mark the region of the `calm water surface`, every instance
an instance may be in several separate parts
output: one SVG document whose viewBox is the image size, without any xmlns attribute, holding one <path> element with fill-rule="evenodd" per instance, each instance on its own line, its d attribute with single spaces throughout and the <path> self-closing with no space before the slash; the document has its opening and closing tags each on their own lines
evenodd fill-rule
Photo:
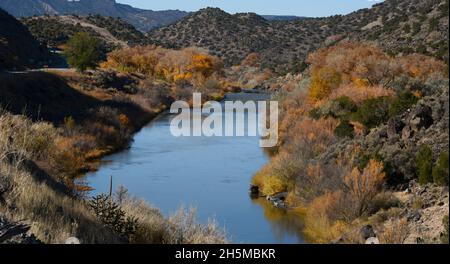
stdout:
<svg viewBox="0 0 450 264">
<path fill-rule="evenodd" d="M 99 171 L 88 174 L 85 178 L 91 187 L 95 188 L 92 195 L 108 192 L 110 175 L 112 176 L 114 188 L 124 185 L 132 196 L 143 198 L 160 209 L 166 215 L 173 213 L 181 206 L 193 206 L 197 208 L 199 221 L 206 222 L 213 216 L 221 227 L 225 228 L 231 240 L 236 243 L 303 243 L 300 233 L 301 225 L 299 218 L 281 210 L 273 208 L 263 199 L 252 200 L 249 196 L 248 189 L 252 176 L 268 161 L 268 157 L 259 146 L 259 137 L 173 137 L 170 132 L 170 121 L 175 115 L 163 114 L 145 127 L 135 135 L 133 144 L 130 149 L 106 158 Z M 262 95 L 237 94 L 228 96 L 226 100 L 253 100 Z"/>
</svg>

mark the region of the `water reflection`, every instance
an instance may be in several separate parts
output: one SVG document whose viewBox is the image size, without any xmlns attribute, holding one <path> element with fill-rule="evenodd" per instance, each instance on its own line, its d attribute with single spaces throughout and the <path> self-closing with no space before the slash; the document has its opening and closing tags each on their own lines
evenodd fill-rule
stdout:
<svg viewBox="0 0 450 264">
<path fill-rule="evenodd" d="M 269 221 L 272 229 L 271 229 L 276 239 L 282 241 L 286 237 L 297 237 L 299 243 L 304 243 L 301 231 L 303 228 L 304 224 L 302 220 L 302 216 L 300 214 L 293 211 L 281 209 L 275 207 L 264 198 L 258 198 L 256 199 L 252 199 L 252 202 L 263 208 L 264 214 L 265 219 Z"/>
<path fill-rule="evenodd" d="M 197 208 L 199 220 L 206 223 L 210 217 L 215 217 L 219 224 L 226 229 L 233 242 L 240 243 L 299 243 L 303 241 L 299 232 L 302 225 L 300 218 L 272 207 L 263 199 L 253 200 L 249 198 L 248 189 L 251 178 L 260 168 L 268 162 L 269 157 L 259 146 L 259 138 L 246 136 L 242 137 L 172 137 L 169 128 L 173 115 L 162 115 L 135 135 L 134 142 L 130 149 L 106 158 L 109 162 L 103 165 L 99 171 L 88 174 L 85 178 L 90 186 L 95 188 L 92 194 L 107 193 L 109 186 L 109 177 L 113 176 L 114 188 L 120 185 L 127 187 L 131 195 L 146 199 L 160 209 L 166 215 L 176 211 L 180 205 L 193 206 Z M 251 97 L 242 94 L 229 97 L 230 100 L 242 99 L 249 101 Z"/>
</svg>

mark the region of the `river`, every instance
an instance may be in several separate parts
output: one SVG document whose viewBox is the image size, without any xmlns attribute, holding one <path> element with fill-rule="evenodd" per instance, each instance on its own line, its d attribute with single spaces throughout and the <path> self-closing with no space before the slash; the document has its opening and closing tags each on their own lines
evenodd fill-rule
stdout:
<svg viewBox="0 0 450 264">
<path fill-rule="evenodd" d="M 205 223 L 212 217 L 224 228 L 233 243 L 304 243 L 301 234 L 301 221 L 299 217 L 283 210 L 274 208 L 263 198 L 251 199 L 248 192 L 249 184 L 254 173 L 267 163 L 269 158 L 259 146 L 259 138 L 250 136 L 238 137 L 174 137 L 170 132 L 170 121 L 175 116 L 165 112 L 136 134 L 130 149 L 107 157 L 102 161 L 102 165 L 98 171 L 87 174 L 85 179 L 89 185 L 95 189 L 90 195 L 108 192 L 110 179 L 112 175 L 114 189 L 121 185 L 127 187 L 131 196 L 143 198 L 167 215 L 173 213 L 181 206 L 197 208 L 198 220 Z M 265 99 L 265 95 L 239 93 L 228 95 L 225 100 L 256 100 Z M 248 112 L 246 118 L 244 122 L 248 122 Z"/>
</svg>

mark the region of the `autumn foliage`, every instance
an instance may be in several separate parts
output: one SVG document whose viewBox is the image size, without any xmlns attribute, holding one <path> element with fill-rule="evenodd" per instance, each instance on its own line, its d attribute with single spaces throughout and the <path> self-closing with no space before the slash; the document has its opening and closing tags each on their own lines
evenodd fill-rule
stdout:
<svg viewBox="0 0 450 264">
<path fill-rule="evenodd" d="M 309 68 L 302 80 L 293 85 L 289 82 L 277 96 L 281 106 L 279 131 L 280 139 L 276 153 L 268 164 L 254 176 L 253 184 L 260 186 L 263 193 L 270 195 L 277 192 L 289 191 L 288 202 L 292 207 L 306 208 L 305 225 L 305 233 L 311 242 L 325 243 L 337 238 L 347 231 L 354 221 L 362 217 L 370 216 L 373 203 L 379 193 L 383 190 L 388 170 L 380 157 L 373 155 L 362 163 L 358 157 L 362 155 L 360 147 L 356 142 L 347 139 L 357 139 L 367 134 L 369 129 L 377 127 L 392 117 L 402 114 L 419 100 L 427 91 L 427 82 L 446 79 L 445 65 L 438 60 L 421 55 L 413 55 L 394 57 L 369 44 L 347 42 L 319 50 L 308 57 Z M 340 138 L 346 138 L 345 145 L 339 145 Z M 340 148 L 330 150 L 334 145 Z M 431 168 L 426 172 L 431 176 Z"/>
<path fill-rule="evenodd" d="M 351 205 L 353 210 L 350 211 L 354 217 L 360 216 L 367 212 L 369 203 L 375 196 L 379 192 L 382 185 L 385 179 L 386 175 L 384 171 L 384 167 L 382 163 L 375 160 L 370 160 L 365 169 L 361 172 L 358 168 L 354 168 L 351 172 L 344 176 L 344 191 L 348 194 L 349 200 L 349 205 Z"/>
<path fill-rule="evenodd" d="M 345 94 L 353 99 L 353 94 L 358 100 L 372 98 L 376 96 L 383 96 L 392 95 L 392 90 L 396 84 L 410 78 L 423 82 L 438 75 L 440 76 L 445 75 L 446 68 L 444 63 L 435 59 L 422 55 L 414 54 L 402 57 L 393 57 L 368 44 L 346 42 L 327 48 L 322 49 L 310 55 L 307 61 L 310 63 L 311 81 L 309 92 L 312 99 L 317 100 L 321 100 L 329 98 L 330 96 L 337 97 Z"/>
<path fill-rule="evenodd" d="M 209 55 L 203 50 L 195 48 L 187 48 L 180 50 L 171 50 L 153 46 L 137 46 L 139 47 L 127 48 L 114 51 L 108 55 L 106 62 L 101 64 L 101 68 L 116 70 L 120 72 L 131 73 L 139 73 L 151 78 L 161 79 L 170 82 L 185 81 L 189 81 L 200 78 L 205 79 L 215 74 L 220 74 L 223 67 L 223 63 L 219 58 Z"/>
</svg>

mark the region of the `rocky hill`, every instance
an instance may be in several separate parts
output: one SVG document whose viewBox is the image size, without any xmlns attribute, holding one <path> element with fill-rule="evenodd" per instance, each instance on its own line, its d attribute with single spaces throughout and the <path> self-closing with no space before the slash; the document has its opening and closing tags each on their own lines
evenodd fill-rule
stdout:
<svg viewBox="0 0 450 264">
<path fill-rule="evenodd" d="M 46 49 L 42 48 L 36 40 L 30 33 L 27 28 L 13 17 L 1 9 L 0 10 L 0 70 L 7 69 L 20 69 L 26 67 L 32 67 L 37 65 L 48 59 L 49 54 L 47 53 Z"/>
<path fill-rule="evenodd" d="M 32 34 L 37 38 L 42 45 L 54 48 L 65 44 L 71 36 L 78 32 L 82 31 L 87 32 L 101 40 L 104 44 L 107 50 L 111 50 L 117 47 L 122 47 L 139 45 L 143 45 L 147 44 L 147 39 L 143 33 L 135 29 L 136 28 L 120 18 L 106 17 L 98 15 L 83 16 L 71 15 L 63 16 L 43 16 L 24 18 L 20 19 L 29 29 Z"/>
<path fill-rule="evenodd" d="M 274 68 L 279 72 L 304 68 L 303 62 L 309 52 L 321 47 L 330 45 L 345 39 L 361 40 L 370 41 L 395 54 L 419 52 L 437 57 L 448 61 L 448 0 L 387 0 L 369 9 L 363 9 L 344 16 L 335 16 L 324 18 L 308 18 L 284 21 L 269 20 L 252 13 L 231 15 L 219 9 L 213 8 L 207 8 L 194 13 L 171 25 L 151 31 L 148 36 L 164 46 L 179 48 L 194 45 L 209 49 L 213 54 L 220 56 L 229 64 L 237 64 L 249 54 L 255 52 L 261 53 L 262 65 Z"/>
<path fill-rule="evenodd" d="M 133 25 L 141 31 L 147 31 L 151 29 L 169 24 L 180 19 L 189 13 L 176 10 L 158 11 L 144 10 L 132 7 L 128 5 L 120 4 L 113 0 L 80 0 L 76 1 L 60 0 L 1 0 L 0 7 L 4 9 L 11 14 L 17 17 L 27 17 L 37 15 L 59 15 L 70 14 L 85 15 L 96 14 L 105 16 L 120 17 Z"/>
<path fill-rule="evenodd" d="M 286 21 L 293 20 L 304 19 L 305 17 L 294 16 L 280 15 L 262 15 L 262 17 L 270 21 L 272 20 L 279 21 Z"/>
</svg>

